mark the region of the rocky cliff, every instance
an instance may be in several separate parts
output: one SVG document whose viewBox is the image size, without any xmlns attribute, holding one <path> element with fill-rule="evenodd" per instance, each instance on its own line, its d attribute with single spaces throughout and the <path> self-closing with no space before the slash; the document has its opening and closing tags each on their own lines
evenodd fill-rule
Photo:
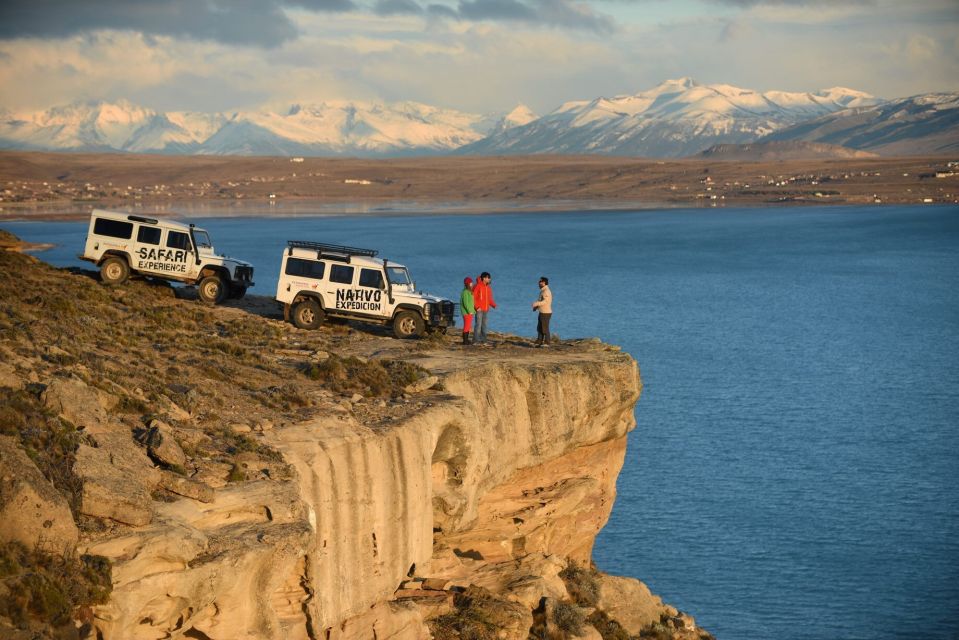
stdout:
<svg viewBox="0 0 959 640">
<path fill-rule="evenodd" d="M 234 308 L 210 308 L 143 281 L 107 289 L 88 274 L 56 271 L 23 255 L 0 251 L 0 391 L 4 396 L 0 428 L 0 542 L 19 559 L 0 582 L 10 604 L 0 611 L 0 632 L 122 639 L 145 638 L 365 638 L 708 637 L 689 617 L 664 604 L 636 580 L 602 575 L 589 565 L 594 539 L 609 516 L 642 382 L 633 358 L 597 341 L 565 341 L 546 353 L 517 338 L 503 337 L 493 349 L 471 350 L 439 335 L 422 341 L 398 341 L 374 330 L 335 325 L 308 334 L 283 324 L 266 301 L 254 299 Z M 59 617 L 40 606 L 42 596 L 25 577 L 48 556 L 80 567 L 75 576 Z M 104 573 L 106 589 L 88 586 Z"/>
</svg>

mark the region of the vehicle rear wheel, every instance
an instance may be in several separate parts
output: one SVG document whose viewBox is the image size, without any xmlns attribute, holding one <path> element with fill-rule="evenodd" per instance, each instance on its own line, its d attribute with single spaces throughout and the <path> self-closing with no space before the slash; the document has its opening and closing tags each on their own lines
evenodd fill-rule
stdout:
<svg viewBox="0 0 959 640">
<path fill-rule="evenodd" d="M 200 299 L 204 301 L 215 305 L 221 303 L 226 298 L 227 292 L 227 288 L 222 278 L 218 275 L 213 275 L 202 278 L 199 283 L 198 290 Z"/>
<path fill-rule="evenodd" d="M 125 259 L 117 257 L 110 257 L 101 264 L 100 271 L 101 280 L 106 284 L 111 285 L 116 285 L 121 284 L 126 281 L 130 273 L 129 265 Z"/>
<path fill-rule="evenodd" d="M 295 304 L 292 308 L 291 315 L 291 319 L 293 323 L 297 328 L 311 330 L 317 329 L 322 325 L 325 315 L 318 302 L 312 299 L 306 299 Z"/>
<path fill-rule="evenodd" d="M 234 299 L 241 299 L 245 296 L 247 291 L 247 287 L 243 286 L 232 286 L 230 289 L 230 297 Z"/>
<path fill-rule="evenodd" d="M 397 337 L 402 339 L 422 336 L 425 330 L 425 324 L 422 316 L 415 312 L 411 311 L 403 311 L 396 315 L 393 324 L 394 333 Z"/>
</svg>

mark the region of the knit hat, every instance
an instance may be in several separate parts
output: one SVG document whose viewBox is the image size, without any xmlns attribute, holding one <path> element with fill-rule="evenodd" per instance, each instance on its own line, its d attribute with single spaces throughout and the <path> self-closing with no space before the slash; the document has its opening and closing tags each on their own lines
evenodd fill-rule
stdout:
<svg viewBox="0 0 959 640">
<path fill-rule="evenodd" d="M 472 284 L 473 281 L 472 280 L 470 277 L 466 277 L 464 280 L 464 285 L 468 285 Z"/>
</svg>

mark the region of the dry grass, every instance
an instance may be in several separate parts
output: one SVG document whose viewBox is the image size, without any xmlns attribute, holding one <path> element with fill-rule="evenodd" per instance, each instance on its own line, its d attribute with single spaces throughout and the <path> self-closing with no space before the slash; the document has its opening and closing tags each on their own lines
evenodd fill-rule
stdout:
<svg viewBox="0 0 959 640">
<path fill-rule="evenodd" d="M 75 515 L 78 511 L 83 483 L 73 473 L 73 465 L 81 437 L 73 426 L 55 416 L 41 404 L 36 394 L 40 390 L 33 386 L 27 390 L 15 390 L 0 386 L 0 434 L 16 437 L 26 452 L 43 474 L 66 499 Z"/>
<path fill-rule="evenodd" d="M 57 627 L 70 624 L 78 607 L 105 603 L 111 591 L 111 570 L 109 562 L 104 558 L 97 556 L 59 556 L 30 551 L 18 543 L 0 543 L 0 583 L 6 591 L 0 602 L 0 615 L 7 617 L 15 625 L 25 629 L 31 620 L 42 622 Z"/>
</svg>

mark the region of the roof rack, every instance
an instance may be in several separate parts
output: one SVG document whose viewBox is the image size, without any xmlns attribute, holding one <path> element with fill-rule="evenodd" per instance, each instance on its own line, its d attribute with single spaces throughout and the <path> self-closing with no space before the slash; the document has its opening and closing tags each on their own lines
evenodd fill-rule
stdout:
<svg viewBox="0 0 959 640">
<path fill-rule="evenodd" d="M 361 256 L 374 257 L 378 254 L 377 250 L 359 248 L 340 245 L 307 241 L 288 240 L 289 253 L 292 254 L 292 248 L 299 248 L 312 249 L 317 251 L 319 255 L 326 253 L 342 256 Z"/>
</svg>

